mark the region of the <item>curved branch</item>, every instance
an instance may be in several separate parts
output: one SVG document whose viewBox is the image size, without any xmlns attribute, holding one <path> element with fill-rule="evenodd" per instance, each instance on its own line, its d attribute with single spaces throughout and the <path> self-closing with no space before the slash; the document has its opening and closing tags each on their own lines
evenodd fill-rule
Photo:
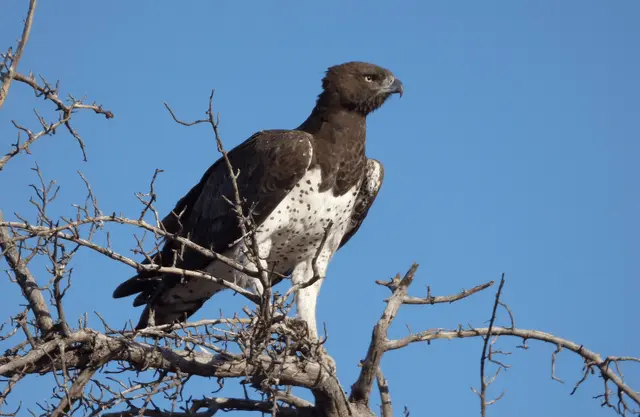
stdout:
<svg viewBox="0 0 640 417">
<path fill-rule="evenodd" d="M 433 340 L 462 338 L 485 337 L 490 334 L 494 336 L 515 336 L 525 340 L 529 339 L 542 341 L 572 351 L 585 359 L 588 367 L 597 366 L 604 377 L 610 380 L 622 391 L 640 406 L 640 394 L 636 392 L 630 387 L 609 367 L 610 363 L 616 361 L 618 357 L 607 357 L 603 359 L 598 353 L 592 351 L 577 343 L 551 334 L 536 330 L 499 327 L 490 328 L 475 328 L 464 330 L 430 330 L 408 336 L 402 339 L 388 341 L 385 346 L 385 351 L 399 349 L 415 342 L 428 342 Z M 629 360 L 640 361 L 638 358 L 625 358 Z"/>
</svg>

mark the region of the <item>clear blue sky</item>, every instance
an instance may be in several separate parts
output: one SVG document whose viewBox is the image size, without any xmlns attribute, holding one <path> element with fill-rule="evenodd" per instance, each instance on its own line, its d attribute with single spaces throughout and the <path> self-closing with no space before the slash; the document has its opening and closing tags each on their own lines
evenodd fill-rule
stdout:
<svg viewBox="0 0 640 417">
<path fill-rule="evenodd" d="M 85 198 L 76 170 L 85 172 L 104 210 L 137 216 L 139 208 L 133 192 L 146 190 L 154 168 L 162 168 L 159 208 L 165 214 L 218 156 L 208 128 L 176 126 L 162 105 L 165 100 L 185 119 L 203 116 L 210 88 L 216 88 L 216 108 L 222 115 L 222 138 L 230 148 L 260 129 L 295 127 L 307 116 L 319 91 L 322 74 L 328 66 L 350 60 L 365 60 L 390 68 L 405 84 L 405 96 L 393 99 L 368 119 L 368 155 L 382 160 L 386 170 L 385 185 L 359 234 L 335 257 L 320 296 L 318 315 L 331 332 L 328 347 L 337 360 L 340 378 L 347 389 L 356 377 L 358 360 L 364 357 L 371 329 L 383 309 L 386 290 L 373 283 L 407 269 L 413 260 L 422 264 L 412 293 L 422 296 L 428 283 L 435 294 L 448 294 L 506 274 L 504 300 L 512 307 L 518 327 L 540 329 L 571 339 L 604 355 L 640 355 L 640 334 L 638 324 L 640 201 L 638 190 L 640 143 L 640 4 L 636 1 L 450 1 L 196 2 L 93 2 L 89 1 L 39 2 L 31 38 L 20 68 L 60 80 L 63 92 L 98 100 L 115 113 L 113 121 L 79 113 L 76 126 L 85 139 L 90 162 L 85 164 L 72 138 L 65 134 L 47 137 L 32 148 L 33 156 L 19 156 L 0 174 L 1 206 L 7 213 L 33 214 L 27 185 L 37 179 L 29 170 L 37 159 L 46 176 L 63 186 L 55 211 L 70 215 L 72 203 Z M 406 405 L 413 415 L 465 416 L 478 414 L 478 400 L 468 387 L 477 386 L 481 340 L 438 341 L 387 354 L 383 361 L 397 413 Z M 550 380 L 550 346 L 532 342 L 529 351 L 514 348 L 521 341 L 504 338 L 499 345 L 513 351 L 510 370 L 491 388 L 494 395 L 507 388 L 506 396 L 489 410 L 492 416 L 613 416 L 590 397 L 601 393 L 601 381 L 593 376 L 573 397 L 568 395 L 581 372 L 581 362 L 568 353 L 561 354 L 556 368 L 565 385 Z M 99 311 L 115 326 L 139 314 L 127 300 L 111 300 L 111 291 L 131 270 L 87 252 L 77 259 L 67 313 L 72 319 L 87 311 Z M 407 306 L 397 319 L 393 336 L 404 335 L 406 322 L 415 330 L 471 323 L 483 327 L 490 315 L 494 290 L 457 304 L 428 307 Z M 36 127 L 31 108 L 51 110 L 22 85 L 14 84 L 0 116 L 2 153 L 16 137 L 10 119 Z M 0 47 L 5 50 L 19 35 L 27 1 L 6 1 L 1 8 Z M 229 314 L 243 304 L 241 298 L 224 296 L 208 303 L 196 317 L 215 316 L 221 308 Z M 18 389 L 12 403 L 46 399 L 50 380 Z M 18 311 L 16 288 L 5 279 L 0 284 L 5 300 L 0 307 L 1 316 Z M 123 250 L 135 245 L 129 229 L 119 228 L 113 242 Z M 626 377 L 640 390 L 640 367 L 627 367 Z M 203 393 L 216 387 L 212 381 L 192 384 Z"/>
</svg>

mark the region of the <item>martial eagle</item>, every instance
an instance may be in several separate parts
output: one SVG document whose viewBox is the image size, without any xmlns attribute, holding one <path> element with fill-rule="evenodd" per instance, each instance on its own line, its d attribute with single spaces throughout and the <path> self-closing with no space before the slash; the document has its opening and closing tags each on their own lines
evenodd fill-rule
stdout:
<svg viewBox="0 0 640 417">
<path fill-rule="evenodd" d="M 328 68 L 322 82 L 322 91 L 309 117 L 296 130 L 267 130 L 256 133 L 228 153 L 231 164 L 239 173 L 237 180 L 238 190 L 257 227 L 255 237 L 260 257 L 268 270 L 279 276 L 290 276 L 294 284 L 306 282 L 314 276 L 313 259 L 320 276 L 324 278 L 327 266 L 334 253 L 356 233 L 380 189 L 383 178 L 383 165 L 378 161 L 365 156 L 366 116 L 380 107 L 394 93 L 403 94 L 403 85 L 389 70 L 364 62 L 349 62 Z M 208 169 L 200 181 L 179 201 L 174 209 L 162 222 L 168 232 L 187 237 L 194 242 L 246 265 L 250 263 L 236 213 L 229 201 L 233 201 L 234 192 L 227 165 L 221 157 Z M 147 305 L 136 328 L 183 321 L 193 314 L 213 295 L 224 288 L 212 280 L 174 275 L 155 276 L 151 273 L 141 273 L 118 285 L 112 297 L 119 298 L 137 294 L 133 306 Z M 260 282 L 196 251 L 184 248 L 173 240 L 168 240 L 160 251 L 152 257 L 154 264 L 202 271 L 258 292 L 262 290 Z M 295 295 L 298 317 L 307 322 L 311 337 L 317 337 L 315 313 L 317 298 L 323 279 L 299 291 Z"/>
</svg>

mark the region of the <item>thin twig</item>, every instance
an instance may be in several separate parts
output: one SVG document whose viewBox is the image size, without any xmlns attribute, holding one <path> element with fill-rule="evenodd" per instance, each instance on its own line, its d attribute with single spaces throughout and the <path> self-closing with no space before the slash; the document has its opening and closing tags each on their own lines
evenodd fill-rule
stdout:
<svg viewBox="0 0 640 417">
<path fill-rule="evenodd" d="M 500 301 L 500 297 L 505 281 L 503 272 L 498 289 L 496 293 L 495 300 L 489 325 L 487 334 L 485 335 L 480 363 L 480 369 L 481 389 L 479 395 L 481 406 L 481 413 L 482 417 L 486 417 L 486 406 L 489 405 L 486 399 L 486 394 L 487 388 L 490 383 L 485 377 L 486 361 L 488 356 L 489 342 L 492 335 L 492 331 L 497 313 L 497 309 Z M 499 371 L 501 368 L 498 368 L 498 373 Z"/>
</svg>

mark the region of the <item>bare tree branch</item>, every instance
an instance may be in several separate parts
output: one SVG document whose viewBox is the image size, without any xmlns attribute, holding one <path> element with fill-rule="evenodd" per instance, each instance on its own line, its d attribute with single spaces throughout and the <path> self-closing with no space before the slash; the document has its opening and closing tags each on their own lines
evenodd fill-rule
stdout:
<svg viewBox="0 0 640 417">
<path fill-rule="evenodd" d="M 621 392 L 629 396 L 636 404 L 640 406 L 640 394 L 624 383 L 625 382 L 608 366 L 616 360 L 616 356 L 602 358 L 599 354 L 587 349 L 582 345 L 541 331 L 515 328 L 493 327 L 490 332 L 488 328 L 478 328 L 451 330 L 438 329 L 426 331 L 411 335 L 401 339 L 388 341 L 384 350 L 395 350 L 416 342 L 428 342 L 443 339 L 449 340 L 459 338 L 486 337 L 490 333 L 495 336 L 513 336 L 528 340 L 539 340 L 571 351 L 582 357 L 589 368 L 596 367 L 604 377 L 613 382 Z M 633 361 L 638 361 L 640 358 L 632 358 Z"/>
<path fill-rule="evenodd" d="M 501 294 L 505 281 L 503 272 L 498 289 L 496 294 L 487 334 L 484 338 L 483 347 L 480 362 L 480 369 L 481 389 L 479 395 L 481 406 L 481 413 L 482 417 L 486 417 L 486 406 L 490 404 L 486 399 L 486 394 L 487 388 L 490 383 L 485 377 L 486 367 L 486 361 L 488 357 L 490 347 L 489 342 L 491 338 L 492 334 L 491 334 L 497 314 L 497 310 L 500 300 Z M 503 368 L 498 368 L 497 372 L 498 372 Z"/>
<path fill-rule="evenodd" d="M 399 274 L 388 284 L 394 288 L 393 293 L 380 319 L 374 328 L 372 337 L 366 357 L 362 364 L 362 369 L 356 382 L 352 385 L 351 390 L 350 401 L 358 403 L 368 404 L 370 391 L 387 343 L 387 332 L 399 309 L 417 270 L 418 264 L 414 263 L 401 280 Z"/>
<path fill-rule="evenodd" d="M 393 413 L 391 397 L 388 382 L 384 377 L 384 375 L 380 367 L 379 367 L 376 374 L 376 378 L 379 391 L 380 395 L 381 404 L 380 408 L 382 417 L 393 417 Z"/>
<path fill-rule="evenodd" d="M 30 271 L 17 249 L 15 244 L 11 242 L 11 237 L 6 226 L 0 225 L 0 247 L 5 259 L 15 274 L 15 277 L 36 318 L 40 330 L 45 333 L 49 331 L 53 326 L 53 322 L 46 302 L 39 288 L 35 278 Z M 0 209 L 0 224 L 5 224 L 2 211 Z"/>
<path fill-rule="evenodd" d="M 0 87 L 0 109 L 5 102 L 15 72 L 22 57 L 25 48 L 29 38 L 37 1 L 35 0 L 30 0 L 28 12 L 25 21 L 20 41 L 19 41 L 15 55 L 12 55 L 10 50 L 5 57 L 5 62 L 3 66 L 0 66 L 0 71 L 4 72 L 0 78 L 2 84 Z"/>
<path fill-rule="evenodd" d="M 102 114 L 108 119 L 115 117 L 112 112 L 103 109 L 101 105 L 94 104 L 90 105 L 85 104 L 81 101 L 70 97 L 71 104 L 67 105 L 58 97 L 58 87 L 53 88 L 43 79 L 44 87 L 39 85 L 33 76 L 28 77 L 18 73 L 13 73 L 11 78 L 17 81 L 27 84 L 32 88 L 37 96 L 43 96 L 48 100 L 54 103 L 59 114 L 58 120 L 52 123 L 48 123 L 36 112 L 42 128 L 40 132 L 34 132 L 20 125 L 14 121 L 12 122 L 16 128 L 28 137 L 22 144 L 19 139 L 8 152 L 4 156 L 0 158 L 0 172 L 8 161 L 23 151 L 28 153 L 31 145 L 39 139 L 46 135 L 53 135 L 59 127 L 64 125 L 69 133 L 76 139 L 83 154 L 83 158 L 86 162 L 85 143 L 78 133 L 71 125 L 71 119 L 73 114 L 76 109 L 81 109 L 92 110 L 97 114 Z"/>
<path fill-rule="evenodd" d="M 28 223 L 14 222 L 0 222 L 0 226 L 24 230 L 28 235 L 12 238 L 13 243 L 23 240 L 35 237 L 42 236 L 46 237 L 56 235 L 63 239 L 70 240 L 76 239 L 75 237 L 62 233 L 64 231 L 75 231 L 79 226 L 101 223 L 108 223 L 110 222 L 138 227 L 152 232 L 157 235 L 173 240 L 212 259 L 219 260 L 229 266 L 252 277 L 256 277 L 259 273 L 257 269 L 253 268 L 249 265 L 245 266 L 233 260 L 199 245 L 186 238 L 168 232 L 158 227 L 152 225 L 142 220 L 134 220 L 114 215 L 108 216 L 104 216 L 90 217 L 72 222 L 68 222 L 67 225 L 51 227 L 36 226 Z"/>
<path fill-rule="evenodd" d="M 247 399 L 229 398 L 211 398 L 213 399 L 194 400 L 190 411 L 196 411 L 205 408 L 214 413 L 218 411 L 229 411 L 233 410 L 248 411 L 254 411 L 271 414 L 273 411 L 273 402 L 251 400 Z M 299 417 L 312 416 L 313 412 L 312 408 L 300 408 L 282 407 L 278 406 L 276 409 L 276 415 L 286 417 Z"/>
<path fill-rule="evenodd" d="M 485 289 L 493 285 L 494 281 L 493 280 L 474 287 L 468 290 L 464 290 L 457 294 L 446 296 L 432 296 L 431 294 L 430 287 L 428 287 L 428 293 L 427 297 L 423 298 L 407 296 L 402 299 L 403 304 L 418 305 L 425 305 L 423 304 L 431 305 L 441 303 L 451 303 L 460 300 Z M 386 285 L 378 281 L 376 282 L 381 285 Z"/>
</svg>

